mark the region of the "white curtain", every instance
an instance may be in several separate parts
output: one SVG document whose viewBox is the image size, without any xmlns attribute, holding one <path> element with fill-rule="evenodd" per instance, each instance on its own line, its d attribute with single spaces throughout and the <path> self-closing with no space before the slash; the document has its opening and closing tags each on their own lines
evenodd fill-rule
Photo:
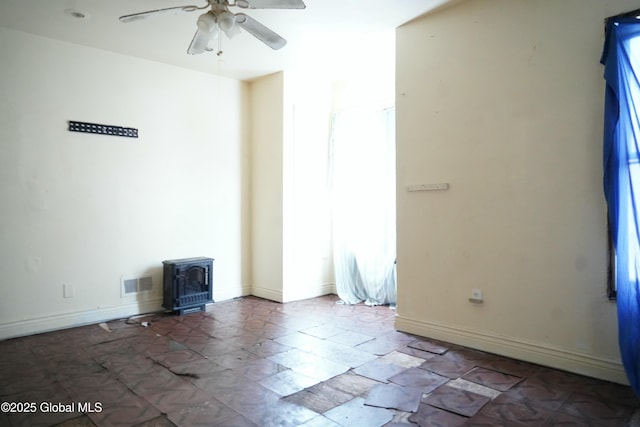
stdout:
<svg viewBox="0 0 640 427">
<path fill-rule="evenodd" d="M 333 215 L 333 249 L 337 292 L 342 301 L 349 304 L 355 304 L 363 301 L 370 305 L 396 305 L 395 261 L 396 257 L 395 210 L 395 108 L 358 108 L 335 113 L 333 117 L 331 164 Z"/>
</svg>

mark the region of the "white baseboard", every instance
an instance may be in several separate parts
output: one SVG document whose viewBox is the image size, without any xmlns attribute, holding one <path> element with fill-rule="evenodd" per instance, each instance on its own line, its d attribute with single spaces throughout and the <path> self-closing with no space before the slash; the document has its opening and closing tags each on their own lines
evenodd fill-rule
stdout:
<svg viewBox="0 0 640 427">
<path fill-rule="evenodd" d="M 293 291 L 289 291 L 285 292 L 284 297 L 285 298 L 284 302 L 288 302 L 314 298 L 321 296 L 332 294 L 335 294 L 335 284 L 319 284 L 316 286 L 310 286 L 302 287 Z"/>
<path fill-rule="evenodd" d="M 116 319 L 126 318 L 135 315 L 159 311 L 163 310 L 161 297 L 144 301 L 129 303 L 112 307 L 106 307 L 67 313 L 46 316 L 24 320 L 11 322 L 7 322 L 0 324 L 0 340 L 73 327 L 81 326 Z"/>
<path fill-rule="evenodd" d="M 275 290 L 273 289 L 260 287 L 254 285 L 251 289 L 251 295 L 261 298 L 267 299 L 273 301 L 279 302 L 283 302 L 283 293 L 282 289 Z"/>
<path fill-rule="evenodd" d="M 250 285 L 242 285 L 238 287 L 216 287 L 213 291 L 213 298 L 214 302 L 219 302 L 228 300 L 244 296 L 251 295 L 251 289 L 252 289 Z"/>
<path fill-rule="evenodd" d="M 330 294 L 335 294 L 336 290 L 335 284 L 320 284 L 314 287 L 310 286 L 300 288 L 295 291 L 287 291 L 285 292 L 281 289 L 276 290 L 253 285 L 251 289 L 250 295 L 282 303 L 308 299 Z"/>
<path fill-rule="evenodd" d="M 395 322 L 395 326 L 397 330 L 468 347 L 525 361 L 617 383 L 628 385 L 628 381 L 622 365 L 620 361 L 605 359 L 586 354 L 571 351 L 544 344 L 528 342 L 514 338 L 501 336 L 485 332 L 477 331 L 429 322 L 421 321 L 398 315 Z"/>
<path fill-rule="evenodd" d="M 162 298 L 157 297 L 142 301 L 124 301 L 121 305 L 110 307 L 99 307 L 95 309 L 43 316 L 41 317 L 9 322 L 0 323 L 0 340 L 92 324 L 116 319 L 125 318 L 136 315 L 164 310 L 162 306 Z M 224 288 L 218 287 L 214 290 L 214 301 L 224 301 L 243 296 L 251 295 L 283 303 L 283 297 L 281 289 L 276 291 L 271 289 L 243 285 L 239 287 L 228 287 Z M 300 299 L 312 298 L 318 296 L 335 293 L 335 285 L 327 284 L 304 294 Z"/>
</svg>

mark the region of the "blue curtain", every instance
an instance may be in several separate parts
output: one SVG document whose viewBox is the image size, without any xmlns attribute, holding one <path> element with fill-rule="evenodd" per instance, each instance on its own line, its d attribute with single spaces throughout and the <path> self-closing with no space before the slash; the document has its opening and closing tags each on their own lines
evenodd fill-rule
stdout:
<svg viewBox="0 0 640 427">
<path fill-rule="evenodd" d="M 603 162 L 604 171 L 603 186 L 608 207 L 609 223 L 616 257 L 615 270 L 619 332 L 619 342 L 623 365 L 631 385 L 636 394 L 640 397 L 640 283 L 639 279 L 640 261 L 639 205 L 640 199 L 640 165 L 638 161 L 638 145 L 640 134 L 640 121 L 638 115 L 640 105 L 640 84 L 638 80 L 640 71 L 640 22 L 633 18 L 612 19 L 607 23 L 605 44 L 601 61 L 604 66 L 604 77 L 606 81 L 604 127 Z"/>
</svg>

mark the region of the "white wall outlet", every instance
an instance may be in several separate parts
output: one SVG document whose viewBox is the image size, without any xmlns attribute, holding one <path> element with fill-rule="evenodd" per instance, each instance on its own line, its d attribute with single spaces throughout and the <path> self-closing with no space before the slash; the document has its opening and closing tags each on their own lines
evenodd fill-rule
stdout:
<svg viewBox="0 0 640 427">
<path fill-rule="evenodd" d="M 75 291 L 73 285 L 67 284 L 63 284 L 63 297 L 66 298 L 73 298 L 75 295 Z"/>
<path fill-rule="evenodd" d="M 472 289 L 471 293 L 471 297 L 469 299 L 470 302 L 476 304 L 481 304 L 483 303 L 483 299 L 482 290 L 480 289 Z"/>
</svg>

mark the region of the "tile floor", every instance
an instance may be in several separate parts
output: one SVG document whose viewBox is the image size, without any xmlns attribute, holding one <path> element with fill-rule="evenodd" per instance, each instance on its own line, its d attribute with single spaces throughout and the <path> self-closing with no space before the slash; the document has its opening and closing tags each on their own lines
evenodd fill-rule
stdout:
<svg viewBox="0 0 640 427">
<path fill-rule="evenodd" d="M 179 316 L 161 314 L 109 322 L 106 326 L 94 325 L 0 341 L 0 401 L 11 404 L 0 413 L 0 426 L 269 426 L 550 426 L 626 426 L 639 405 L 630 388 L 394 331 L 394 311 L 386 307 L 351 306 L 339 304 L 335 295 L 284 304 L 249 297 L 213 304 L 208 312 Z"/>
</svg>

